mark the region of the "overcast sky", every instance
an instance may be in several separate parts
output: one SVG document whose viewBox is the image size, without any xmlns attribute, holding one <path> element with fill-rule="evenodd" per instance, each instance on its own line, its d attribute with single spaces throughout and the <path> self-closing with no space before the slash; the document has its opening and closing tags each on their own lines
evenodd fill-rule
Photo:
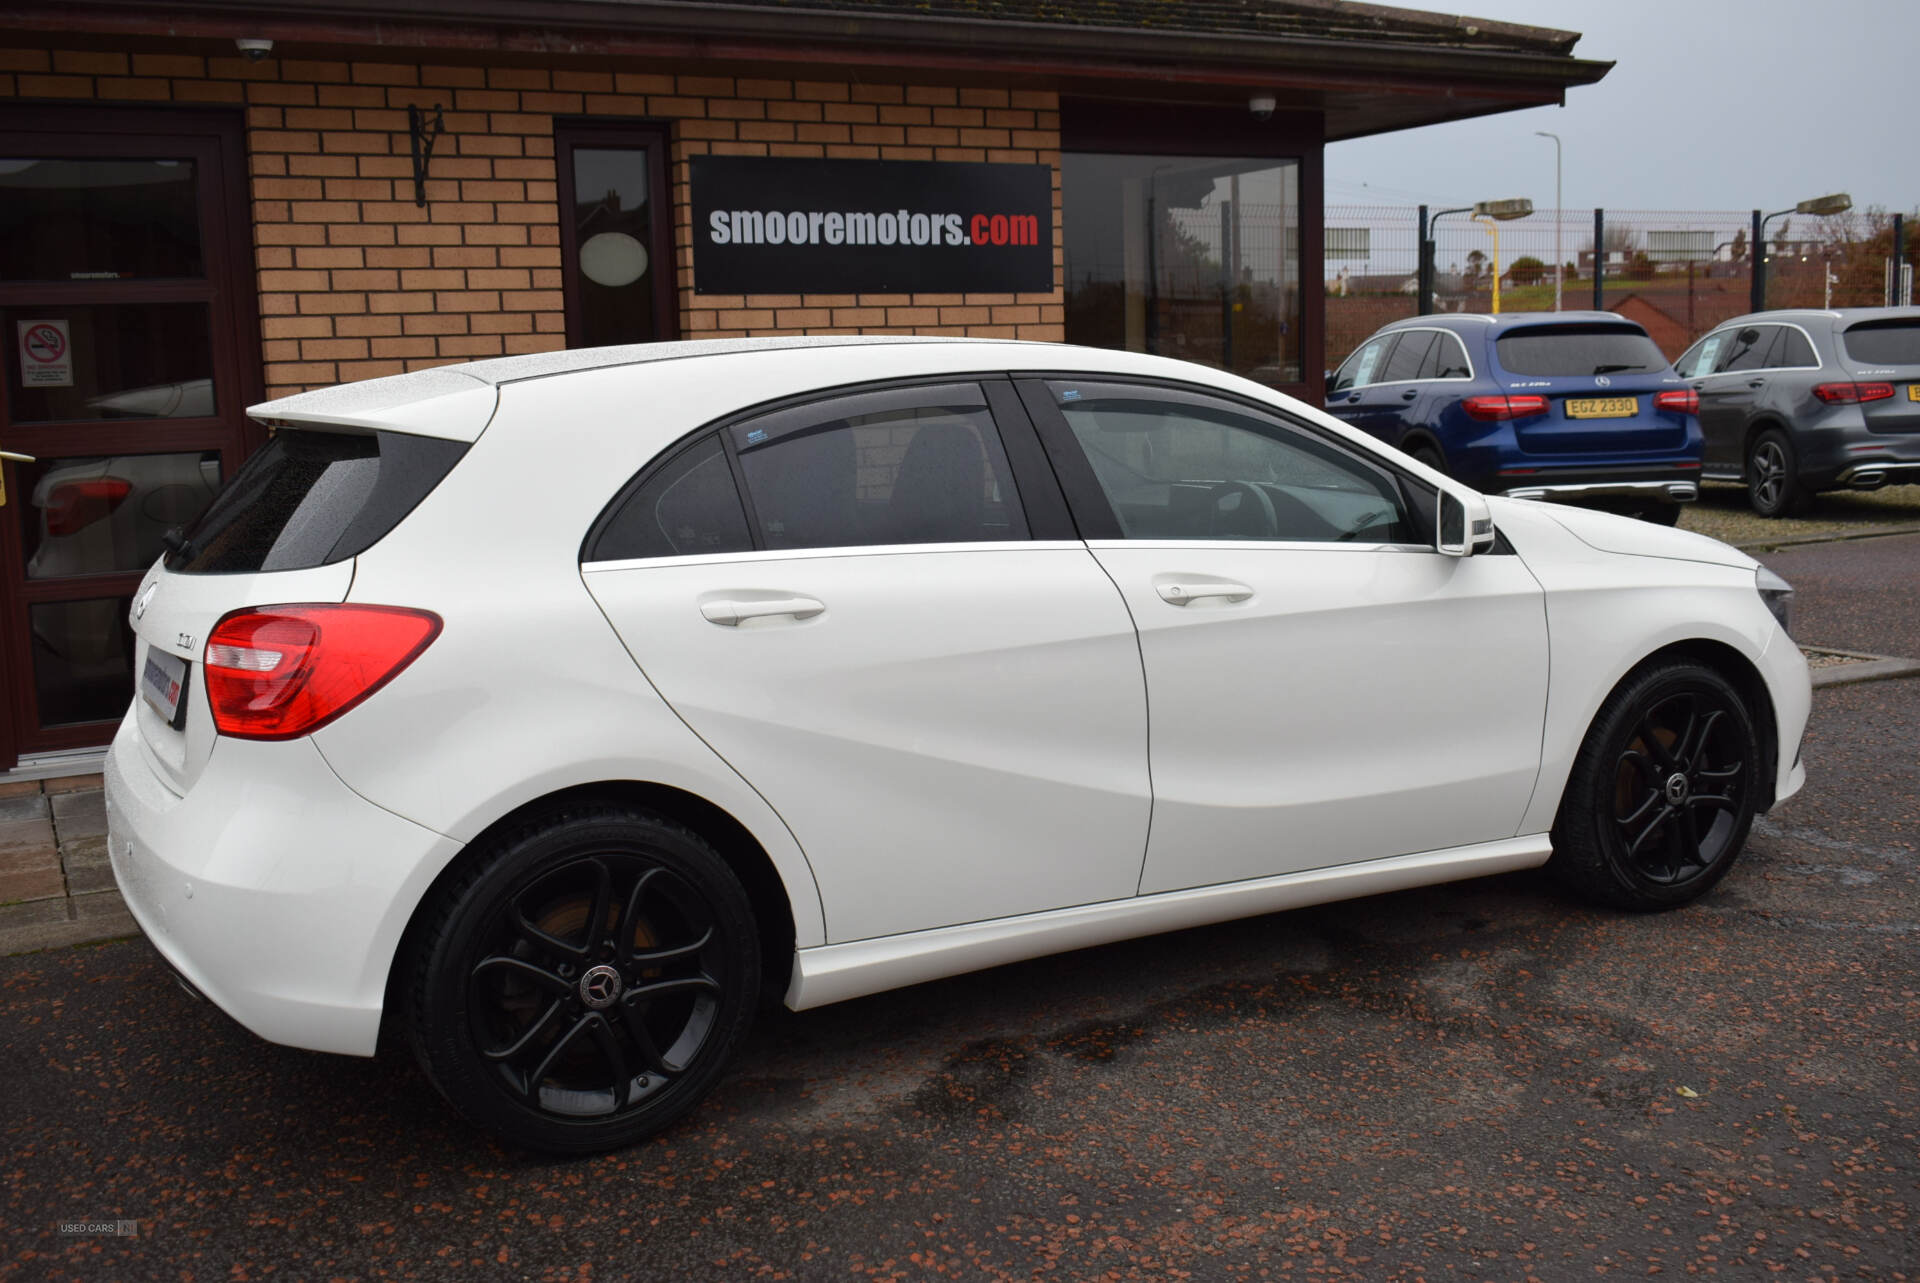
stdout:
<svg viewBox="0 0 1920 1283">
<path fill-rule="evenodd" d="M 1329 145 L 1326 154 L 1327 204 L 1469 204 L 1477 200 L 1527 197 L 1541 210 L 1554 204 L 1554 146 L 1534 130 L 1558 132 L 1564 147 L 1563 207 L 1666 210 L 1781 209 L 1816 195 L 1848 191 L 1857 210 L 1875 204 L 1911 213 L 1920 205 L 1920 0 L 1414 0 L 1406 6 L 1582 32 L 1575 56 L 1617 63 L 1599 84 L 1569 89 L 1566 103 Z"/>
</svg>

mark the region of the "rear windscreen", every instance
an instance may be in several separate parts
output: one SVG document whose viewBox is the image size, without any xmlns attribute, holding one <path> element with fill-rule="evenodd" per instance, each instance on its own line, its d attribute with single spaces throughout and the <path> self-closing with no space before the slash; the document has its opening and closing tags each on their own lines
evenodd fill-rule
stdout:
<svg viewBox="0 0 1920 1283">
<path fill-rule="evenodd" d="M 1855 363 L 1882 365 L 1920 365 L 1920 320 L 1897 320 L 1860 324 L 1845 330 L 1841 337 L 1848 358 Z"/>
<path fill-rule="evenodd" d="M 358 555 L 387 533 L 442 480 L 467 450 L 466 443 L 397 433 L 360 434 L 289 429 L 278 431 L 265 447 L 248 460 L 200 518 L 171 539 L 165 568 L 176 573 L 251 573 L 307 569 Z"/>
<path fill-rule="evenodd" d="M 1496 353 L 1503 370 L 1516 375 L 1567 376 L 1660 371 L 1666 368 L 1669 361 L 1643 330 L 1629 325 L 1569 325 L 1533 327 L 1512 331 L 1496 339 Z"/>
</svg>

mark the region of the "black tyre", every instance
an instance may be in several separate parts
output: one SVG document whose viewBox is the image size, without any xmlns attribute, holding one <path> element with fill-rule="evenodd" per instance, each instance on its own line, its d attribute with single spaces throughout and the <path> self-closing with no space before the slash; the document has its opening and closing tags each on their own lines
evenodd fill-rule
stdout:
<svg viewBox="0 0 1920 1283">
<path fill-rule="evenodd" d="M 1634 515 L 1640 519 L 1651 523 L 1670 527 L 1678 525 L 1682 514 L 1682 505 L 1675 503 L 1656 503 L 1645 506 L 1636 511 Z"/>
<path fill-rule="evenodd" d="M 405 1018 L 416 1056 L 429 1079 L 465 1119 L 518 1146 L 560 1154 L 584 1154 L 627 1145 L 661 1130 L 697 1103 L 714 1085 L 751 1022 L 760 980 L 758 939 L 747 897 L 726 862 L 699 835 L 651 813 L 610 806 L 589 806 L 558 813 L 499 838 L 429 906 L 407 960 Z"/>
<path fill-rule="evenodd" d="M 1739 692 L 1715 671 L 1683 661 L 1646 666 L 1627 677 L 1602 705 L 1577 756 L 1552 833 L 1554 853 L 1548 867 L 1572 890 L 1599 903 L 1630 910 L 1654 910 L 1685 904 L 1705 893 L 1725 875 L 1741 851 L 1755 813 L 1761 756 L 1753 720 Z"/>
<path fill-rule="evenodd" d="M 1407 447 L 1407 453 L 1415 460 L 1445 475 L 1449 475 L 1444 457 L 1438 446 L 1429 441 L 1419 440 Z"/>
<path fill-rule="evenodd" d="M 1807 495 L 1799 480 L 1797 454 L 1789 435 L 1776 428 L 1761 433 L 1749 448 L 1745 469 L 1750 506 L 1761 516 L 1771 518 L 1788 515 L 1804 506 Z"/>
</svg>

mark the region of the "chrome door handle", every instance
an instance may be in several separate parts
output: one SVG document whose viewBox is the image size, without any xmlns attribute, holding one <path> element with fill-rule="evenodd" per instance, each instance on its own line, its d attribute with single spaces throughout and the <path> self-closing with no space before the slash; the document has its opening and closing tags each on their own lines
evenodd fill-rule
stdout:
<svg viewBox="0 0 1920 1283">
<path fill-rule="evenodd" d="M 1171 604 L 1184 607 L 1197 600 L 1208 598 L 1220 598 L 1230 602 L 1244 601 L 1253 595 L 1252 588 L 1237 583 L 1204 581 L 1195 583 L 1164 583 L 1157 586 L 1156 590 L 1161 598 Z"/>
<path fill-rule="evenodd" d="M 4 450 L 0 450 L 0 460 L 4 460 L 19 463 L 32 463 L 37 461 L 34 456 Z"/>
<path fill-rule="evenodd" d="M 700 612 L 709 622 L 724 626 L 736 626 L 745 620 L 758 617 L 790 616 L 796 619 L 807 619 L 821 614 L 825 609 L 824 603 L 809 597 L 790 597 L 774 599 L 722 599 L 705 602 L 700 605 Z"/>
</svg>

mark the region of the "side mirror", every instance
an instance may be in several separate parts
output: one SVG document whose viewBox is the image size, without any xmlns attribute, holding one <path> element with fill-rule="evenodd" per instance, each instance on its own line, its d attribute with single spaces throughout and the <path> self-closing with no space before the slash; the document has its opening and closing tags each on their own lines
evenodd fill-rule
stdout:
<svg viewBox="0 0 1920 1283">
<path fill-rule="evenodd" d="M 1495 532 L 1485 497 L 1471 490 L 1442 487 L 1438 493 L 1435 546 L 1442 555 L 1464 557 L 1490 550 L 1495 542 Z"/>
</svg>

